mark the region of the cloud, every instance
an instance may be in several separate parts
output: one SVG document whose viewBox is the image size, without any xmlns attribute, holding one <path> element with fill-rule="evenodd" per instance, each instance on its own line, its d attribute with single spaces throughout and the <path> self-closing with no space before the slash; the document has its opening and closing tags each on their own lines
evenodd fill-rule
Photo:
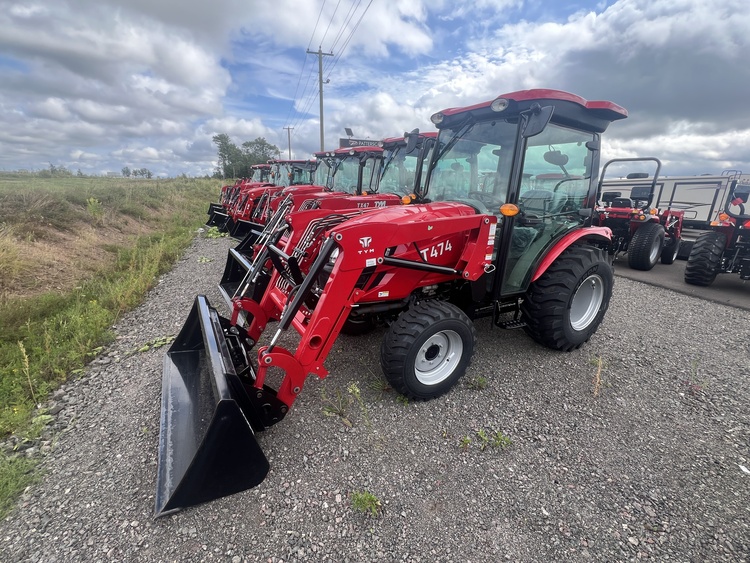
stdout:
<svg viewBox="0 0 750 563">
<path fill-rule="evenodd" d="M 480 0 L 467 5 L 440 0 L 395 0 L 391 2 L 330 2 L 299 0 L 224 0 L 186 5 L 179 0 L 34 0 L 30 2 L 0 0 L 0 167 L 27 168 L 74 163 L 87 171 L 145 165 L 161 159 L 162 173 L 209 171 L 216 156 L 211 136 L 225 132 L 237 142 L 263 137 L 285 151 L 289 125 L 295 156 L 305 157 L 319 148 L 317 61 L 306 49 L 335 53 L 324 58 L 326 145 L 335 146 L 345 127 L 352 127 L 358 136 L 381 138 L 415 128 L 432 130 L 429 115 L 444 108 L 473 104 L 513 90 L 537 87 L 565 89 L 589 99 L 609 99 L 629 109 L 630 117 L 605 132 L 605 149 L 615 155 L 650 154 L 664 159 L 666 172 L 718 172 L 723 167 L 750 169 L 750 114 L 745 109 L 750 76 L 745 54 L 750 51 L 750 5 L 744 0 L 619 0 L 597 6 L 586 0 L 564 4 L 516 0 Z"/>
</svg>

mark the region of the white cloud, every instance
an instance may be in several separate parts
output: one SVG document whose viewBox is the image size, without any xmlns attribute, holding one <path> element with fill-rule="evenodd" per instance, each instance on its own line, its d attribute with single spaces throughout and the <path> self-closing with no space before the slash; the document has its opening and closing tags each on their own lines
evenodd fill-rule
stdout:
<svg viewBox="0 0 750 563">
<path fill-rule="evenodd" d="M 326 58 L 325 116 L 327 145 L 334 147 L 345 126 L 371 138 L 395 135 L 415 127 L 430 129 L 429 115 L 443 108 L 482 102 L 505 92 L 532 87 L 560 88 L 593 99 L 610 99 L 628 108 L 631 118 L 610 127 L 604 139 L 613 154 L 654 154 L 679 171 L 716 172 L 724 166 L 750 169 L 750 115 L 745 108 L 750 76 L 745 54 L 750 51 L 750 5 L 744 0 L 620 0 L 594 11 L 520 0 L 480 0 L 467 5 L 441 0 L 395 0 L 391 2 L 327 2 L 300 0 L 225 0 L 187 5 L 181 0 L 0 0 L 0 73 L 0 166 L 7 168 L 46 167 L 50 161 L 64 165 L 71 159 L 94 172 L 102 167 L 141 166 L 135 160 L 163 159 L 165 169 L 180 173 L 210 169 L 216 152 L 210 137 L 225 132 L 237 142 L 263 137 L 286 152 L 287 132 L 281 127 L 293 125 L 292 144 L 296 156 L 305 157 L 318 148 L 317 61 L 304 50 L 332 50 L 339 59 Z M 367 14 L 349 37 L 367 5 Z"/>
</svg>

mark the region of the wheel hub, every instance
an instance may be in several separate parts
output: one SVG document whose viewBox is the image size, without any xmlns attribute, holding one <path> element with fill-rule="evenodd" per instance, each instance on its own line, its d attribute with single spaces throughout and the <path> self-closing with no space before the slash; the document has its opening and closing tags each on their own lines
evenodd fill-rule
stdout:
<svg viewBox="0 0 750 563">
<path fill-rule="evenodd" d="M 458 333 L 450 330 L 436 333 L 428 338 L 418 351 L 415 363 L 415 373 L 419 382 L 425 385 L 434 385 L 441 382 L 451 375 L 459 363 L 463 350 L 463 343 Z"/>
<path fill-rule="evenodd" d="M 570 313 L 570 324 L 574 330 L 579 331 L 586 329 L 595 319 L 601 307 L 604 297 L 604 284 L 602 278 L 597 274 L 592 274 L 584 280 L 577 290 L 571 302 Z"/>
</svg>

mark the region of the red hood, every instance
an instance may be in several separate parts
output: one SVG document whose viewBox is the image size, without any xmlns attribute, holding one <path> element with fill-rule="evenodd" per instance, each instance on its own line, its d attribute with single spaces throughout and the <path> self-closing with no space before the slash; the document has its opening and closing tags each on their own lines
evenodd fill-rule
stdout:
<svg viewBox="0 0 750 563">
<path fill-rule="evenodd" d="M 366 224 L 378 225 L 383 224 L 403 224 L 427 222 L 442 218 L 463 216 L 478 215 L 477 211 L 470 206 L 455 202 L 436 202 L 428 204 L 393 206 L 383 208 L 375 213 L 369 213 L 349 220 L 337 228 L 338 231 L 346 225 L 353 224 L 359 225 Z"/>
</svg>

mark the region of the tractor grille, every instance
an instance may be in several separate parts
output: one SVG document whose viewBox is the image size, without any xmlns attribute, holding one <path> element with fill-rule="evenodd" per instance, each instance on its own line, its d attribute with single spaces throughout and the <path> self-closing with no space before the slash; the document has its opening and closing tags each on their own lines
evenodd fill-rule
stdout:
<svg viewBox="0 0 750 563">
<path fill-rule="evenodd" d="M 315 199 L 308 199 L 310 200 L 306 200 L 300 205 L 299 210 L 302 211 L 316 209 L 319 207 L 319 200 Z"/>
</svg>

